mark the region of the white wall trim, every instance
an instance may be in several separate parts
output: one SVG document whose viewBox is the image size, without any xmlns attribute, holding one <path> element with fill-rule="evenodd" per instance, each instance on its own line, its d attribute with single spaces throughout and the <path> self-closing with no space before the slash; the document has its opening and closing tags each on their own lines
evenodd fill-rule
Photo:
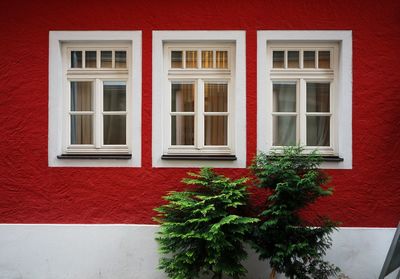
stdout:
<svg viewBox="0 0 400 279">
<path fill-rule="evenodd" d="M 50 167 L 141 167 L 141 105 L 142 61 L 142 31 L 49 31 L 49 104 L 48 149 L 48 163 Z M 132 81 L 132 92 L 131 105 L 132 109 L 131 116 L 131 127 L 132 135 L 131 141 L 132 149 L 132 158 L 128 160 L 75 160 L 57 159 L 57 155 L 61 155 L 62 151 L 62 134 L 61 130 L 63 118 L 62 113 L 63 109 L 62 98 L 59 97 L 63 92 L 63 70 L 61 44 L 64 42 L 92 42 L 94 41 L 104 42 L 109 41 L 120 41 L 129 42 L 132 47 L 132 71 L 131 75 Z"/>
<path fill-rule="evenodd" d="M 153 82 L 152 87 L 153 91 L 152 98 L 152 161 L 153 167 L 200 167 L 204 166 L 226 168 L 246 168 L 246 62 L 245 39 L 245 31 L 153 31 Z M 211 161 L 177 160 L 171 161 L 162 160 L 163 150 L 163 109 L 163 100 L 162 96 L 165 92 L 163 85 L 164 70 L 163 44 L 167 42 L 208 42 L 234 42 L 236 49 L 236 55 L 235 59 L 236 63 L 234 75 L 235 83 L 235 121 L 234 125 L 235 129 L 235 154 L 238 160 L 232 161 Z"/>
<path fill-rule="evenodd" d="M 268 151 L 268 129 L 267 124 L 268 112 L 264 104 L 268 104 L 267 91 L 267 73 L 267 48 L 268 42 L 338 42 L 340 47 L 339 52 L 338 87 L 337 92 L 339 92 L 337 99 L 338 108 L 336 121 L 339 128 L 338 135 L 338 146 L 339 156 L 343 158 L 344 162 L 324 162 L 321 168 L 336 169 L 352 169 L 352 31 L 280 31 L 257 31 L 257 149 L 264 152 Z"/>
</svg>

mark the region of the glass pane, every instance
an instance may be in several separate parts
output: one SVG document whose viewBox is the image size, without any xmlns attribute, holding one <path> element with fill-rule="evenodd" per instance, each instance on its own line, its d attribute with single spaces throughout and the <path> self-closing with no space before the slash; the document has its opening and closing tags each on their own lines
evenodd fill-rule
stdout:
<svg viewBox="0 0 400 279">
<path fill-rule="evenodd" d="M 71 111 L 92 111 L 92 82 L 88 81 L 71 81 Z"/>
<path fill-rule="evenodd" d="M 213 51 L 202 51 L 202 68 L 213 68 Z"/>
<path fill-rule="evenodd" d="M 103 87 L 103 107 L 104 111 L 125 111 L 126 109 L 126 83 L 124 82 L 112 81 L 107 81 L 109 82 L 104 82 Z"/>
<path fill-rule="evenodd" d="M 104 126 L 103 132 L 104 140 L 104 144 L 107 145 L 117 145 L 126 144 L 126 116 L 124 115 L 105 115 L 103 116 Z"/>
<path fill-rule="evenodd" d="M 95 68 L 97 67 L 96 62 L 96 51 L 86 51 L 85 54 L 85 67 L 88 68 Z"/>
<path fill-rule="evenodd" d="M 307 112 L 329 112 L 330 110 L 330 84 L 328 83 L 307 83 Z"/>
<path fill-rule="evenodd" d="M 227 99 L 228 94 L 227 90 L 228 86 L 227 84 L 217 84 L 205 83 L 204 88 L 204 92 L 205 102 L 204 100 L 205 107 L 205 111 L 208 112 L 227 112 L 228 110 L 227 111 L 228 97 Z"/>
<path fill-rule="evenodd" d="M 101 68 L 112 68 L 112 51 L 101 51 Z"/>
<path fill-rule="evenodd" d="M 300 67 L 299 60 L 299 51 L 288 51 L 288 68 L 298 68 Z"/>
<path fill-rule="evenodd" d="M 330 52 L 328 51 L 319 51 L 318 54 L 318 58 L 319 68 L 330 68 Z"/>
<path fill-rule="evenodd" d="M 273 116 L 273 145 L 276 146 L 291 146 L 296 145 L 296 116 Z"/>
<path fill-rule="evenodd" d="M 82 51 L 71 51 L 71 68 L 82 68 Z"/>
<path fill-rule="evenodd" d="M 292 84 L 273 84 L 273 111 L 276 112 L 296 112 L 296 84 L 294 83 Z"/>
<path fill-rule="evenodd" d="M 330 144 L 330 116 L 307 116 L 307 146 L 329 146 Z"/>
<path fill-rule="evenodd" d="M 284 51 L 273 51 L 273 68 L 284 68 Z"/>
<path fill-rule="evenodd" d="M 194 112 L 194 84 L 182 84 L 176 83 L 178 84 L 172 84 L 171 87 L 171 111 L 174 112 Z"/>
<path fill-rule="evenodd" d="M 186 68 L 197 68 L 197 51 L 186 51 Z"/>
<path fill-rule="evenodd" d="M 71 115 L 71 144 L 93 144 L 93 127 L 92 123 L 93 123 L 91 115 Z"/>
<path fill-rule="evenodd" d="M 183 68 L 183 52 L 181 51 L 171 51 L 171 68 Z"/>
<path fill-rule="evenodd" d="M 216 51 L 216 68 L 228 68 L 228 51 Z"/>
<path fill-rule="evenodd" d="M 227 145 L 227 136 L 228 116 L 205 116 L 205 145 Z"/>
<path fill-rule="evenodd" d="M 315 68 L 315 51 L 304 51 L 304 56 L 303 67 L 306 68 Z"/>
<path fill-rule="evenodd" d="M 171 145 L 194 145 L 194 116 L 171 116 Z"/>
<path fill-rule="evenodd" d="M 115 68 L 127 68 L 126 63 L 126 51 L 115 51 Z"/>
</svg>

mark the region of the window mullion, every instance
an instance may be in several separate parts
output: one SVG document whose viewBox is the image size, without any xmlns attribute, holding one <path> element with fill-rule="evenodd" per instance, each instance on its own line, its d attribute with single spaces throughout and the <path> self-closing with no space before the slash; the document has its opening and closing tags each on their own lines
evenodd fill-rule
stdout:
<svg viewBox="0 0 400 279">
<path fill-rule="evenodd" d="M 94 125 L 95 135 L 94 141 L 96 149 L 100 149 L 103 144 L 103 140 L 102 136 L 103 130 L 103 114 L 102 116 L 103 109 L 103 105 L 102 107 L 103 101 L 102 99 L 103 95 L 103 91 L 102 82 L 100 79 L 96 79 L 95 82 L 94 98 L 95 106 L 95 117 L 94 121 L 95 121 Z"/>
<path fill-rule="evenodd" d="M 200 149 L 204 148 L 204 81 L 200 78 L 197 82 L 197 92 L 195 92 L 196 96 L 197 103 L 196 110 L 196 116 L 197 121 L 196 122 L 197 126 L 195 130 L 197 134 L 197 136 L 195 133 L 195 146 Z"/>
<path fill-rule="evenodd" d="M 299 106 L 298 105 L 299 113 L 299 120 L 298 118 L 299 127 L 298 132 L 300 137 L 299 138 L 299 144 L 302 146 L 306 145 L 306 82 L 304 79 L 300 79 L 298 83 L 299 88 L 297 94 L 297 98 Z"/>
</svg>

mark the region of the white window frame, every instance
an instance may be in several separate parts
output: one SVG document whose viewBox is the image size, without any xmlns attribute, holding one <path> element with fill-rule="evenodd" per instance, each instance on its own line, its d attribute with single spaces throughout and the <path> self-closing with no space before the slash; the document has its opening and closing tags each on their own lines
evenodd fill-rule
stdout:
<svg viewBox="0 0 400 279">
<path fill-rule="evenodd" d="M 227 168 L 246 168 L 246 130 L 245 61 L 245 31 L 153 31 L 153 99 L 152 154 L 153 167 L 201 167 L 205 166 Z M 229 81 L 228 96 L 228 111 L 229 115 L 228 134 L 228 145 L 224 147 L 214 147 L 204 148 L 200 142 L 200 148 L 182 148 L 170 146 L 170 126 L 169 119 L 170 99 L 169 95 L 170 89 L 170 78 L 179 80 L 179 76 L 184 78 L 186 72 L 186 78 L 195 77 L 197 71 L 198 76 L 192 80 L 197 83 L 197 88 L 201 87 L 203 80 Z M 228 48 L 228 54 L 229 69 L 225 70 L 217 69 L 199 69 L 191 70 L 170 68 L 169 56 L 172 49 L 197 50 L 207 48 L 216 50 Z M 237 159 L 231 161 L 217 160 L 206 160 L 199 158 L 192 160 L 175 159 L 169 160 L 162 159 L 162 156 L 173 154 L 198 155 L 235 155 Z M 202 63 L 198 58 L 197 64 Z M 202 105 L 199 101 L 196 106 Z"/>
<path fill-rule="evenodd" d="M 331 130 L 331 146 L 328 148 L 318 148 L 323 155 L 335 155 L 344 160 L 341 161 L 327 161 L 322 163 L 322 168 L 337 169 L 352 169 L 352 31 L 258 31 L 257 42 L 258 49 L 257 54 L 257 145 L 258 151 L 269 152 L 274 149 L 272 145 L 272 80 L 275 79 L 279 80 L 279 70 L 275 70 L 271 72 L 272 63 L 271 48 L 278 48 L 287 49 L 291 47 L 301 49 L 301 47 L 311 48 L 315 44 L 315 49 L 326 46 L 337 47 L 337 51 L 333 50 L 334 56 L 331 55 L 331 68 L 333 72 L 321 70 L 315 71 L 322 75 L 301 75 L 299 79 L 299 70 L 293 69 L 283 71 L 281 79 L 286 78 L 292 74 L 293 76 L 292 80 L 298 80 L 303 82 L 299 86 L 305 86 L 305 80 L 316 81 L 319 79 L 328 80 L 330 75 L 332 76 L 331 91 L 331 111 L 332 115 Z M 300 143 L 304 143 L 305 139 L 304 132 L 299 135 Z M 301 107 L 305 106 L 304 102 L 305 98 L 301 98 L 299 106 Z M 299 119 L 300 123 L 305 121 L 305 115 Z M 304 122 L 298 125 L 305 127 Z M 302 92 L 304 92 L 306 88 L 301 88 Z"/>
<path fill-rule="evenodd" d="M 49 117 L 48 162 L 50 167 L 140 167 L 141 163 L 141 31 L 50 31 L 49 36 Z M 127 144 L 122 146 L 101 146 L 98 142 L 96 146 L 97 150 L 93 148 L 86 149 L 82 147 L 70 148 L 68 137 L 69 136 L 67 119 L 70 101 L 67 94 L 70 90 L 68 86 L 70 77 L 68 73 L 72 73 L 73 80 L 95 80 L 96 92 L 101 93 L 101 80 L 126 80 L 127 84 L 127 117 L 126 121 L 127 129 L 126 133 L 127 139 Z M 100 69 L 87 71 L 83 69 L 69 69 L 70 63 L 68 52 L 71 48 L 75 50 L 92 48 L 99 50 L 112 48 L 116 50 L 124 48 L 128 50 L 127 55 L 127 69 L 123 70 L 117 69 Z M 62 158 L 61 154 L 97 154 L 95 153 L 131 154 L 131 158 L 118 159 L 98 158 L 77 158 L 69 159 Z M 94 96 L 96 103 L 94 109 L 100 110 L 95 114 L 99 117 L 101 110 L 101 99 Z M 102 126 L 95 127 L 96 139 L 101 137 Z"/>
</svg>

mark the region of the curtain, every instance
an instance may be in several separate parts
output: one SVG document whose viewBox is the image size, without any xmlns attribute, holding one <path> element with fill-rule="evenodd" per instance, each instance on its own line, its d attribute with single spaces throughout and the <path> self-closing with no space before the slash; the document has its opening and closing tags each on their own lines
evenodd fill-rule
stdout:
<svg viewBox="0 0 400 279">
<path fill-rule="evenodd" d="M 307 116 L 307 146 L 330 146 L 330 115 L 322 115 L 320 116 Z M 307 83 L 307 112 L 330 113 L 330 83 Z"/>
<path fill-rule="evenodd" d="M 296 128 L 297 116 L 293 115 L 273 115 L 273 146 L 288 146 L 296 144 Z M 273 111 L 282 113 L 289 112 L 296 112 L 296 83 L 288 83 L 286 84 L 273 84 Z"/>
<path fill-rule="evenodd" d="M 194 145 L 194 116 L 190 115 L 171 115 L 171 145 Z M 172 89 L 171 100 L 171 112 L 194 112 L 194 84 L 172 84 L 171 89 Z"/>
<path fill-rule="evenodd" d="M 202 51 L 202 68 L 213 68 L 213 51 Z"/>
<path fill-rule="evenodd" d="M 205 129 L 205 145 L 227 145 L 228 119 L 228 115 L 217 115 L 207 116 L 206 114 L 204 127 Z M 205 112 L 227 112 L 228 99 L 227 84 L 216 84 L 206 83 L 204 87 L 205 105 Z"/>
<path fill-rule="evenodd" d="M 71 84 L 71 112 L 78 112 L 71 116 L 71 144 L 93 144 L 93 120 L 91 115 L 87 115 L 79 114 L 79 111 L 92 111 L 92 82 L 80 82 L 73 81 Z"/>
<path fill-rule="evenodd" d="M 186 51 L 186 68 L 197 68 L 197 51 Z"/>
</svg>

